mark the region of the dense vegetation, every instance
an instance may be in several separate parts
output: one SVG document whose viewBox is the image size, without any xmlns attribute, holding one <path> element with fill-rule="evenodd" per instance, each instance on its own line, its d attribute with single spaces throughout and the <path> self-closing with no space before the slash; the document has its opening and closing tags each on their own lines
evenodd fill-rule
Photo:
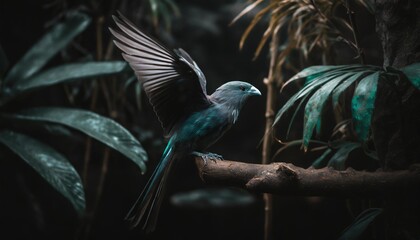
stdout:
<svg viewBox="0 0 420 240">
<path fill-rule="evenodd" d="M 394 4 L 367 0 L 350 1 L 308 0 L 205 1 L 167 0 L 130 1 L 120 0 L 105 2 L 93 0 L 58 1 L 5 1 L 0 4 L 0 154 L 2 197 L 0 201 L 3 233 L 18 238 L 77 239 L 130 238 L 161 239 L 262 239 L 317 239 L 397 239 L 418 237 L 419 207 L 415 192 L 403 193 L 395 199 L 381 198 L 348 198 L 276 196 L 205 184 L 199 178 L 194 161 L 184 161 L 178 165 L 165 200 L 156 232 L 147 236 L 138 229 L 129 229 L 124 217 L 149 177 L 165 145 L 160 125 L 135 76 L 114 46 L 108 27 L 112 25 L 111 15 L 118 10 L 170 47 L 182 47 L 194 58 L 207 77 L 209 93 L 224 82 L 241 79 L 260 88 L 267 100 L 250 101 L 233 129 L 210 150 L 230 159 L 250 163 L 287 162 L 304 168 L 311 167 L 318 169 L 328 167 L 345 172 L 350 167 L 359 171 L 404 170 L 418 162 L 420 132 L 418 127 L 420 94 L 419 36 L 407 33 L 418 31 L 418 3 L 414 1 L 398 1 Z"/>
</svg>

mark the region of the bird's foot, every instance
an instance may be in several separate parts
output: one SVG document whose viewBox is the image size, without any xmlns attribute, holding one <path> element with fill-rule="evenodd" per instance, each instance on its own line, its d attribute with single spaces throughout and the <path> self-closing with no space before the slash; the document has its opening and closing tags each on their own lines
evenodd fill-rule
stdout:
<svg viewBox="0 0 420 240">
<path fill-rule="evenodd" d="M 200 157 L 203 159 L 205 165 L 207 165 L 207 161 L 210 160 L 216 162 L 216 160 L 223 160 L 223 156 L 219 155 L 220 154 L 211 153 L 207 153 L 193 152 L 193 155 Z"/>
</svg>

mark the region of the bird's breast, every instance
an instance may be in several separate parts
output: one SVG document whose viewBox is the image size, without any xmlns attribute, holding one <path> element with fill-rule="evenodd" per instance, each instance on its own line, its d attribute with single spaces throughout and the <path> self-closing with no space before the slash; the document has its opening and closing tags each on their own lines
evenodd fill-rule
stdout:
<svg viewBox="0 0 420 240">
<path fill-rule="evenodd" d="M 191 151 L 195 151 L 204 150 L 213 144 L 230 128 L 232 124 L 231 117 L 224 111 L 216 107 L 212 107 L 202 111 L 192 114 L 182 125 L 177 134 L 178 142 L 188 147 Z"/>
</svg>

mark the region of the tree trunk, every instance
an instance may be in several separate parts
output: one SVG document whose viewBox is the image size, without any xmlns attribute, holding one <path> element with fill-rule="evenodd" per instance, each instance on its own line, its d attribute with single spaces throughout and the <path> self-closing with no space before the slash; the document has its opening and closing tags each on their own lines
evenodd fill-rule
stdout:
<svg viewBox="0 0 420 240">
<path fill-rule="evenodd" d="M 419 161 L 420 151 L 420 91 L 416 90 L 405 78 L 397 78 L 391 79 L 382 79 L 378 83 L 377 95 L 373 117 L 372 128 L 375 146 L 379 157 L 385 169 L 405 169 L 410 165 Z M 376 27 L 377 33 L 381 40 L 384 57 L 384 67 L 390 67 L 399 68 L 420 61 L 420 1 L 416 0 L 401 0 L 397 1 L 381 0 L 376 0 Z"/>
<path fill-rule="evenodd" d="M 375 147 L 384 169 L 390 170 L 407 169 L 409 165 L 419 162 L 420 150 L 420 91 L 416 90 L 405 77 L 396 77 L 392 79 L 381 79 L 378 83 L 377 95 L 372 123 L 372 130 Z M 420 0 L 376 0 L 376 30 L 382 44 L 384 57 L 384 67 L 390 67 L 399 68 L 420 61 Z M 389 239 L 420 239 L 420 206 L 418 197 L 414 197 L 401 194 L 394 199 L 386 201 L 385 206 L 386 234 Z"/>
</svg>

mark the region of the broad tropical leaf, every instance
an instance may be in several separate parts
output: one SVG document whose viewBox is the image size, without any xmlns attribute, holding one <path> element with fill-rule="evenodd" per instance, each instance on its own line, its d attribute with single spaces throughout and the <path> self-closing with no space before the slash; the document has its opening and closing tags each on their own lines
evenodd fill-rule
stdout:
<svg viewBox="0 0 420 240">
<path fill-rule="evenodd" d="M 400 69 L 407 77 L 412 84 L 418 89 L 420 89 L 420 63 L 415 63 L 404 67 Z"/>
<path fill-rule="evenodd" d="M 300 99 L 301 103 L 298 105 L 301 106 L 302 102 L 303 101 L 312 93 L 320 87 L 328 82 L 333 80 L 338 77 L 351 71 L 365 70 L 367 69 L 374 68 L 373 66 L 353 65 L 345 65 L 341 66 L 326 66 L 323 68 L 320 66 L 309 67 L 310 70 L 304 69 L 286 82 L 294 81 L 302 78 L 306 78 L 304 87 L 287 101 L 284 106 L 280 109 L 276 115 L 275 120 L 273 125 L 276 125 L 283 115 L 287 111 Z M 299 108 L 295 111 L 298 111 L 300 107 Z"/>
<path fill-rule="evenodd" d="M 12 87 L 8 92 L 9 93 L 8 98 L 12 97 L 24 92 L 44 87 L 50 86 L 55 84 L 68 82 L 82 79 L 96 77 L 105 76 L 122 73 L 127 66 L 126 62 L 120 61 L 110 61 L 108 62 L 93 62 L 77 63 L 67 64 L 52 68 L 47 70 L 28 78 L 21 80 L 15 81 Z"/>
<path fill-rule="evenodd" d="M 366 229 L 369 225 L 378 215 L 382 213 L 383 209 L 379 208 L 369 208 L 361 213 L 353 222 L 350 226 L 345 229 L 339 239 L 340 240 L 355 240 L 360 239 L 361 236 Z"/>
<path fill-rule="evenodd" d="M 9 148 L 20 157 L 41 175 L 46 181 L 66 198 L 68 199 L 79 214 L 83 213 L 85 209 L 85 197 L 82 182 L 77 172 L 65 157 L 49 146 L 25 135 L 10 131 L 4 130 L 0 132 L 0 142 Z"/>
<path fill-rule="evenodd" d="M 339 99 L 343 92 L 348 88 L 354 83 L 359 80 L 365 76 L 370 73 L 372 73 L 372 71 L 367 71 L 365 72 L 360 72 L 355 74 L 347 79 L 335 89 L 334 90 L 332 94 L 332 103 L 334 108 L 336 108 L 337 107 L 339 103 Z"/>
<path fill-rule="evenodd" d="M 303 144 L 306 149 L 312 136 L 314 128 L 316 125 L 322 113 L 323 108 L 332 91 L 333 91 L 336 86 L 351 75 L 351 73 L 347 73 L 336 77 L 324 85 L 312 95 L 312 96 L 308 101 L 305 108 L 305 118 L 303 138 L 304 140 Z"/>
<path fill-rule="evenodd" d="M 338 106 L 340 96 L 352 85 L 358 83 L 352 102 L 353 112 L 353 118 L 355 122 L 356 132 L 363 142 L 368 136 L 371 116 L 376 92 L 377 79 L 382 68 L 376 66 L 364 65 L 342 65 L 340 66 L 313 66 L 305 69 L 300 72 L 287 81 L 286 85 L 293 81 L 304 79 L 305 83 L 303 87 L 286 102 L 276 115 L 273 126 L 279 123 L 280 120 L 293 106 L 298 105 L 291 119 L 287 133 L 287 137 L 296 116 L 302 105 L 305 104 L 305 109 L 303 135 L 303 147 L 306 149 L 313 134 L 314 128 L 322 122 L 321 115 L 327 101 L 331 98 L 334 107 Z"/>
<path fill-rule="evenodd" d="M 352 113 L 355 131 L 360 141 L 366 141 L 368 137 L 370 128 L 372 114 L 373 112 L 376 95 L 377 85 L 380 73 L 376 72 L 362 79 L 357 86 L 352 99 Z"/>
<path fill-rule="evenodd" d="M 282 87 L 283 90 L 285 88 L 290 83 L 299 79 L 308 78 L 313 78 L 317 77 L 322 74 L 328 71 L 334 70 L 340 67 L 341 66 L 333 66 L 329 65 L 325 66 L 324 65 L 320 65 L 318 66 L 311 66 L 304 69 L 292 77 L 286 82 L 284 84 Z"/>
<path fill-rule="evenodd" d="M 143 174 L 146 170 L 146 166 L 145 163 L 148 158 L 145 151 L 137 139 L 134 138 L 131 133 L 119 124 L 111 119 L 99 115 L 90 111 L 64 108 L 44 107 L 24 110 L 12 115 L 3 115 L 3 117 L 16 120 L 25 121 L 34 121 L 56 123 L 62 124 L 68 127 L 76 129 L 88 135 L 97 140 L 118 151 L 133 161 L 141 170 Z"/>
<path fill-rule="evenodd" d="M 288 110 L 297 102 L 301 99 L 306 97 L 321 86 L 330 80 L 335 78 L 335 77 L 339 76 L 339 73 L 331 72 L 325 76 L 321 76 L 315 77 L 315 79 L 310 83 L 306 85 L 298 92 L 289 99 L 278 112 L 276 115 L 275 120 L 273 125 L 276 125 L 282 117 L 286 112 Z"/>
<path fill-rule="evenodd" d="M 38 72 L 55 54 L 66 46 L 69 42 L 89 25 L 90 19 L 87 15 L 79 12 L 71 12 L 65 22 L 57 24 L 34 45 L 10 71 L 4 80 L 5 82 L 9 86 L 13 85 L 14 81 L 27 78 Z"/>
</svg>

